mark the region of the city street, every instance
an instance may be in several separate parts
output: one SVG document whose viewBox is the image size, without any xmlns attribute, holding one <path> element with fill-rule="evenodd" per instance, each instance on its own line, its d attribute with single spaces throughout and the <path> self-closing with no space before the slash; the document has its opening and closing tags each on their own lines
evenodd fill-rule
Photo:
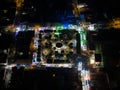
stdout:
<svg viewBox="0 0 120 90">
<path fill-rule="evenodd" d="M 106 73 L 98 70 L 97 68 L 94 68 L 90 70 L 91 74 L 90 72 L 91 80 L 91 87 L 92 89 L 90 90 L 110 90 L 109 81 L 109 79 Z"/>
<path fill-rule="evenodd" d="M 115 0 L 1 0 L 0 3 L 0 90 L 54 90 L 120 90 L 120 17 L 119 13 L 120 7 L 119 3 Z"/>
</svg>

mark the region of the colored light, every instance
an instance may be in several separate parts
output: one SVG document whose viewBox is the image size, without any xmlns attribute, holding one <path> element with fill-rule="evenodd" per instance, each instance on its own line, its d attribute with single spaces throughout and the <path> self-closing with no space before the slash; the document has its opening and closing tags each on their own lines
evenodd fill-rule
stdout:
<svg viewBox="0 0 120 90">
<path fill-rule="evenodd" d="M 57 26 L 56 30 L 63 30 L 65 28 L 62 26 Z"/>
</svg>

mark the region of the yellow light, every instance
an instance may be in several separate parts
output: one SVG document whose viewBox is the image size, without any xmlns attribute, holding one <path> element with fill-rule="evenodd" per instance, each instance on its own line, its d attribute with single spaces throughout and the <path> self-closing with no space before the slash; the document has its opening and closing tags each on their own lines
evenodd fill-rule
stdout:
<svg viewBox="0 0 120 90">
<path fill-rule="evenodd" d="M 34 28 L 35 31 L 38 31 L 40 27 L 40 25 L 35 25 Z"/>
<path fill-rule="evenodd" d="M 31 41 L 30 45 L 29 48 L 30 46 L 30 51 L 36 51 L 37 49 L 38 48 L 34 47 L 34 39 L 33 41 L 34 37 Z"/>
<path fill-rule="evenodd" d="M 120 29 L 120 18 L 116 18 L 111 21 L 110 22 L 108 25 L 110 29 L 111 28 Z"/>
<path fill-rule="evenodd" d="M 15 0 L 16 4 L 16 8 L 21 8 L 23 6 L 24 0 Z"/>
<path fill-rule="evenodd" d="M 13 23 L 12 25 L 11 25 L 7 27 L 6 26 L 6 31 L 14 32 L 16 27 Z"/>
<path fill-rule="evenodd" d="M 90 64 L 94 64 L 95 62 L 95 57 L 93 53 L 90 57 Z"/>
</svg>

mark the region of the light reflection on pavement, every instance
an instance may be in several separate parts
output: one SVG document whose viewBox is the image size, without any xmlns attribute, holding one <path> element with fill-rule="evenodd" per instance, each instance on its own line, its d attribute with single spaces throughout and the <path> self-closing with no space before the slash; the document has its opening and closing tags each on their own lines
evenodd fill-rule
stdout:
<svg viewBox="0 0 120 90">
<path fill-rule="evenodd" d="M 81 70 L 81 76 L 82 86 L 82 90 L 90 90 L 90 71 L 88 70 Z"/>
</svg>

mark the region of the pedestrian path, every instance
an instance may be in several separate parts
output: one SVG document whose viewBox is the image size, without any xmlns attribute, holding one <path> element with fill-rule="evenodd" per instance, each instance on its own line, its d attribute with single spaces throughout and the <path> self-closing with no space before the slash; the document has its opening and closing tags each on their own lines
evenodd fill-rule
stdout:
<svg viewBox="0 0 120 90">
<path fill-rule="evenodd" d="M 90 86 L 90 71 L 88 70 L 81 70 L 80 74 L 81 73 L 82 88 L 82 90 L 89 90 Z"/>
</svg>

